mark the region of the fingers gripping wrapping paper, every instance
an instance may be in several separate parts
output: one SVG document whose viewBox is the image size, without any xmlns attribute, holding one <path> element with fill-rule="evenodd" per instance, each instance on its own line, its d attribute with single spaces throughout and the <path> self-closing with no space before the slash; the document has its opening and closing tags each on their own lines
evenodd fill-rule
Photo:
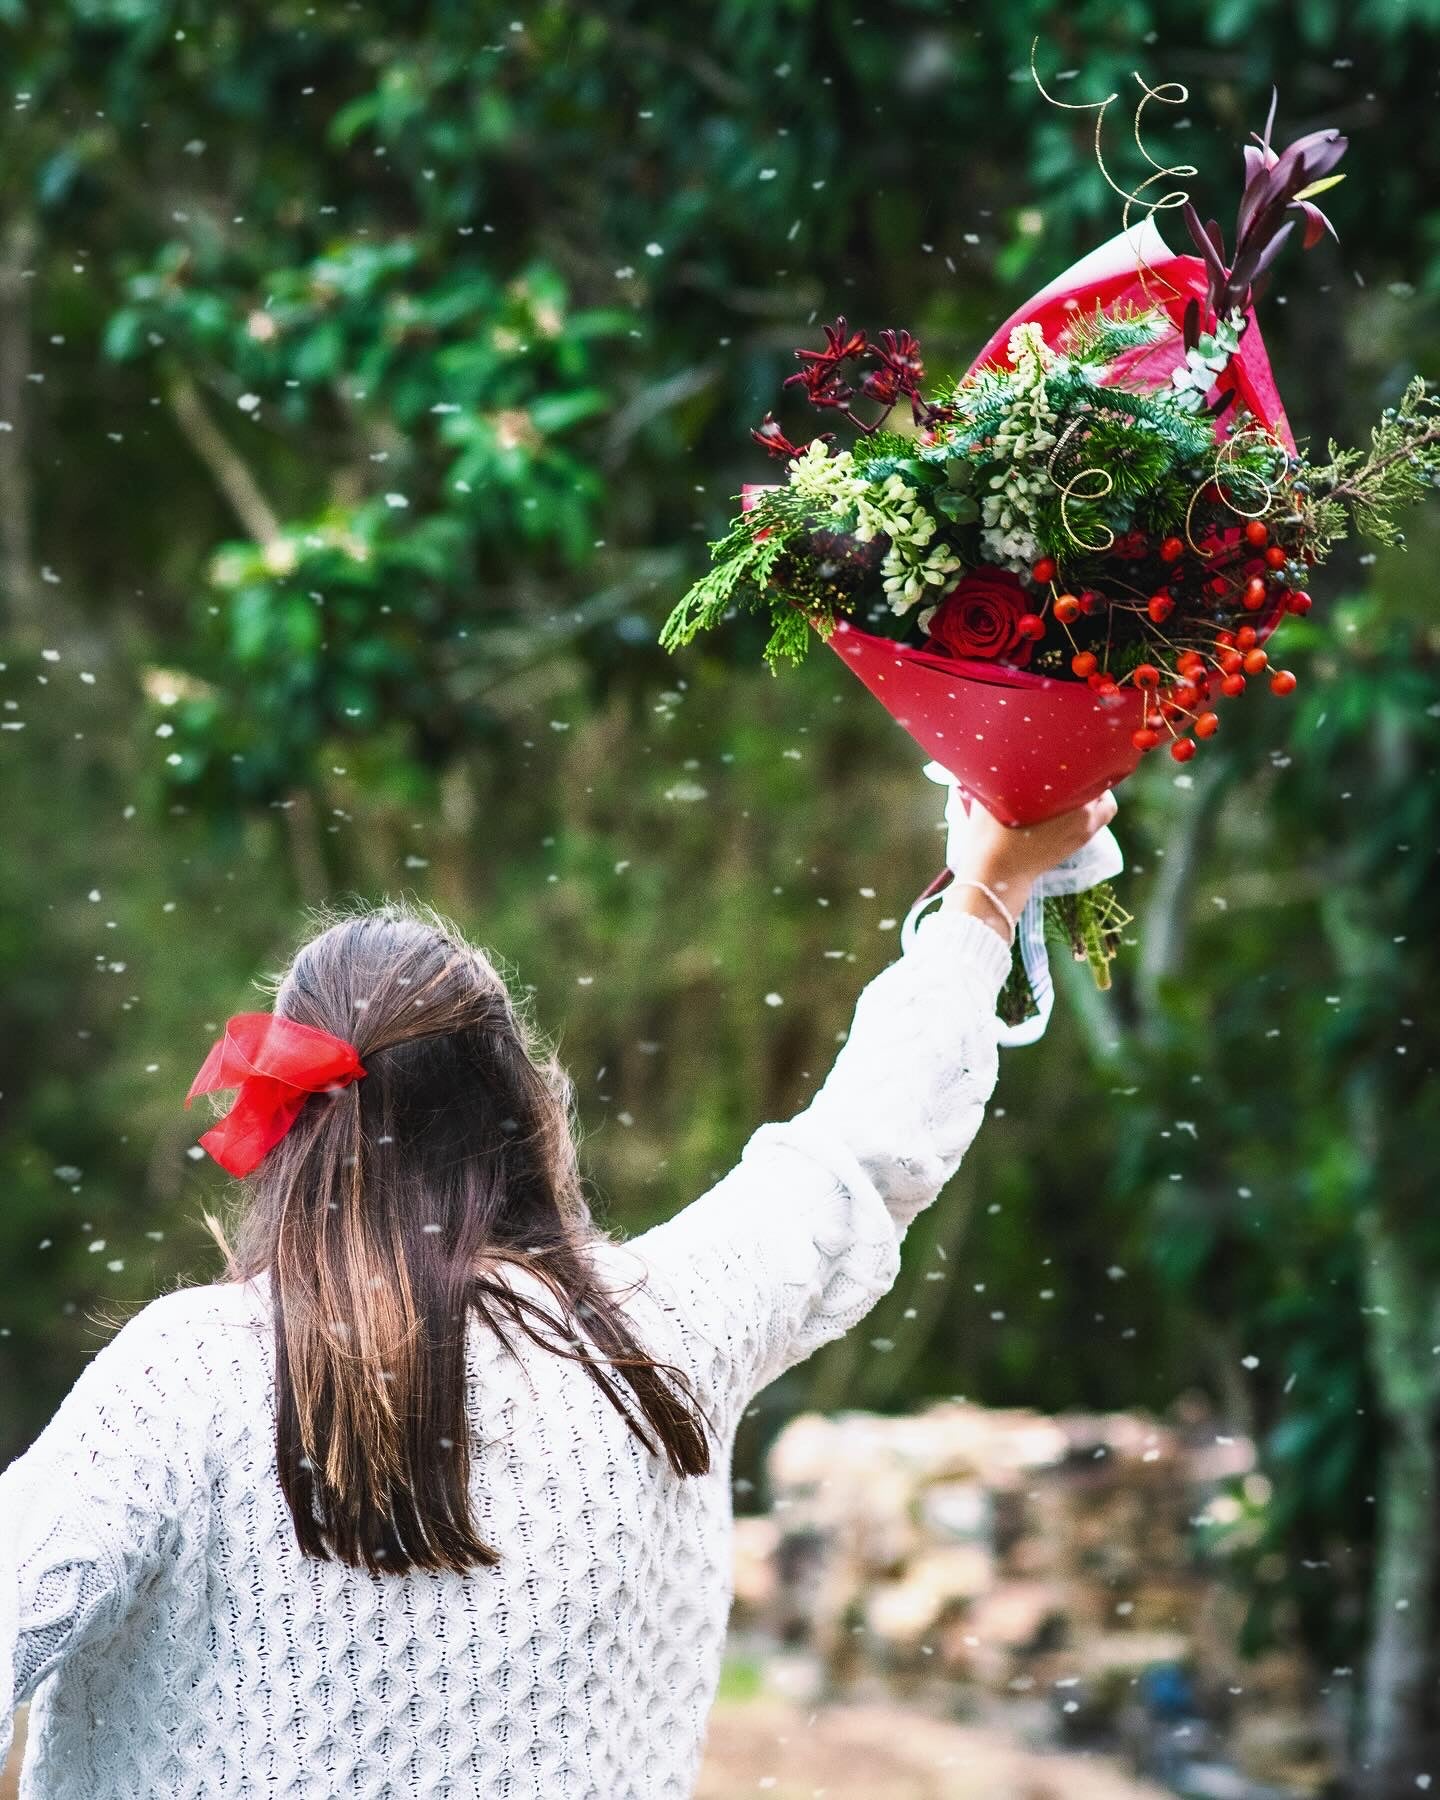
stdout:
<svg viewBox="0 0 1440 1800">
<path fill-rule="evenodd" d="M 1045 900 L 1080 893 L 1118 876 L 1124 869 L 1123 852 L 1108 826 L 1095 834 L 1078 852 L 1062 861 L 1038 880 L 1019 917 L 1016 947 L 1037 1010 L 1029 1018 L 999 1026 L 998 1041 L 1003 1047 L 1017 1047 L 1036 1042 L 1047 1029 L 1055 998 L 1044 931 Z M 963 865 L 965 836 L 969 828 L 969 807 L 964 793 L 949 770 L 939 762 L 931 762 L 923 769 L 927 778 L 948 788 L 945 815 L 947 826 L 946 870 L 951 873 Z M 935 884 L 914 902 L 901 928 L 902 949 L 912 944 L 922 918 L 931 905 L 944 904 L 945 887 Z"/>
</svg>

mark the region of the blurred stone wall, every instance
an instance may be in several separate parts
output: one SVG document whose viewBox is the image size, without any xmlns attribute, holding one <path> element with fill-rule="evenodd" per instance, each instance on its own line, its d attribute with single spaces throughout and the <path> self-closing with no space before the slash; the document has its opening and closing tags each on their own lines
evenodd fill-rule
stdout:
<svg viewBox="0 0 1440 1800">
<path fill-rule="evenodd" d="M 801 1415 L 780 1434 L 767 1459 L 772 1511 L 737 1521 L 735 1624 L 807 1658 L 818 1697 L 883 1687 L 896 1696 L 932 1687 L 960 1710 L 1017 1712 L 1064 1742 L 1104 1738 L 1127 1747 L 1137 1768 L 1204 1793 L 1196 1768 L 1224 1763 L 1244 1770 L 1234 1794 L 1315 1794 L 1333 1771 L 1333 1730 L 1315 1702 L 1320 1683 L 1297 1652 L 1280 1649 L 1248 1661 L 1238 1653 L 1242 1606 L 1205 1543 L 1242 1518 L 1245 1496 L 1264 1492 L 1249 1441 L 1217 1434 L 1212 1421 L 1173 1426 L 1131 1414 L 1053 1416 L 948 1403 L 905 1417 Z"/>
</svg>

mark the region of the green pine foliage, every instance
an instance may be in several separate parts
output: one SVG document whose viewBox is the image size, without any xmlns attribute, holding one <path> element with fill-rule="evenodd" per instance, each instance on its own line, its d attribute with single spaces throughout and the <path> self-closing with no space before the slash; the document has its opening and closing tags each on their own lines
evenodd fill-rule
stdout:
<svg viewBox="0 0 1440 1800">
<path fill-rule="evenodd" d="M 1004 375 L 992 370 L 986 370 L 973 377 L 956 383 L 944 396 L 946 403 L 956 408 L 958 416 L 954 424 L 948 428 L 943 444 L 932 453 L 936 460 L 943 461 L 954 455 L 976 454 L 993 438 L 1007 417 L 1011 399 L 1010 385 Z"/>
<path fill-rule="evenodd" d="M 777 673 L 780 663 L 798 663 L 808 650 L 812 631 L 811 618 L 802 607 L 792 604 L 773 613 L 770 637 L 765 647 L 765 659 L 773 671 Z M 833 625 L 832 621 L 820 618 L 815 627 L 823 638 L 828 637 Z"/>
<path fill-rule="evenodd" d="M 1129 307 L 1105 309 L 1098 302 L 1092 311 L 1079 315 L 1066 331 L 1062 347 L 1071 363 L 1089 367 L 1104 366 L 1128 350 L 1145 348 L 1168 328 L 1168 320 L 1156 310 Z"/>
<path fill-rule="evenodd" d="M 918 455 L 915 439 L 896 432 L 881 429 L 868 436 L 861 436 L 850 449 L 857 468 L 878 478 L 883 464 L 914 461 Z"/>
</svg>

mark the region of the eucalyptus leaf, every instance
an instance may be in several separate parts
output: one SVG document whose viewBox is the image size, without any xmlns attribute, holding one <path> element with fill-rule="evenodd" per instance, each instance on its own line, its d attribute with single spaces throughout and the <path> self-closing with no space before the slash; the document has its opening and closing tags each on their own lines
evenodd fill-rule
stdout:
<svg viewBox="0 0 1440 1800">
<path fill-rule="evenodd" d="M 979 501 L 971 494 L 942 491 L 933 497 L 932 504 L 954 524 L 968 524 L 977 521 L 981 515 Z"/>
</svg>

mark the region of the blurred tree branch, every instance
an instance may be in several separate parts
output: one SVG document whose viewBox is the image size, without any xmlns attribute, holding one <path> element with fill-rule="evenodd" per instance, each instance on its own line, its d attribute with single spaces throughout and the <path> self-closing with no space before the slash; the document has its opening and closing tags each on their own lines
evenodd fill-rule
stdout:
<svg viewBox="0 0 1440 1800">
<path fill-rule="evenodd" d="M 171 409 L 181 431 L 227 501 L 247 534 L 263 548 L 276 544 L 284 534 L 278 516 L 265 497 L 245 460 L 230 444 L 211 417 L 195 381 L 184 368 L 176 368 L 169 377 L 168 393 Z"/>
</svg>

